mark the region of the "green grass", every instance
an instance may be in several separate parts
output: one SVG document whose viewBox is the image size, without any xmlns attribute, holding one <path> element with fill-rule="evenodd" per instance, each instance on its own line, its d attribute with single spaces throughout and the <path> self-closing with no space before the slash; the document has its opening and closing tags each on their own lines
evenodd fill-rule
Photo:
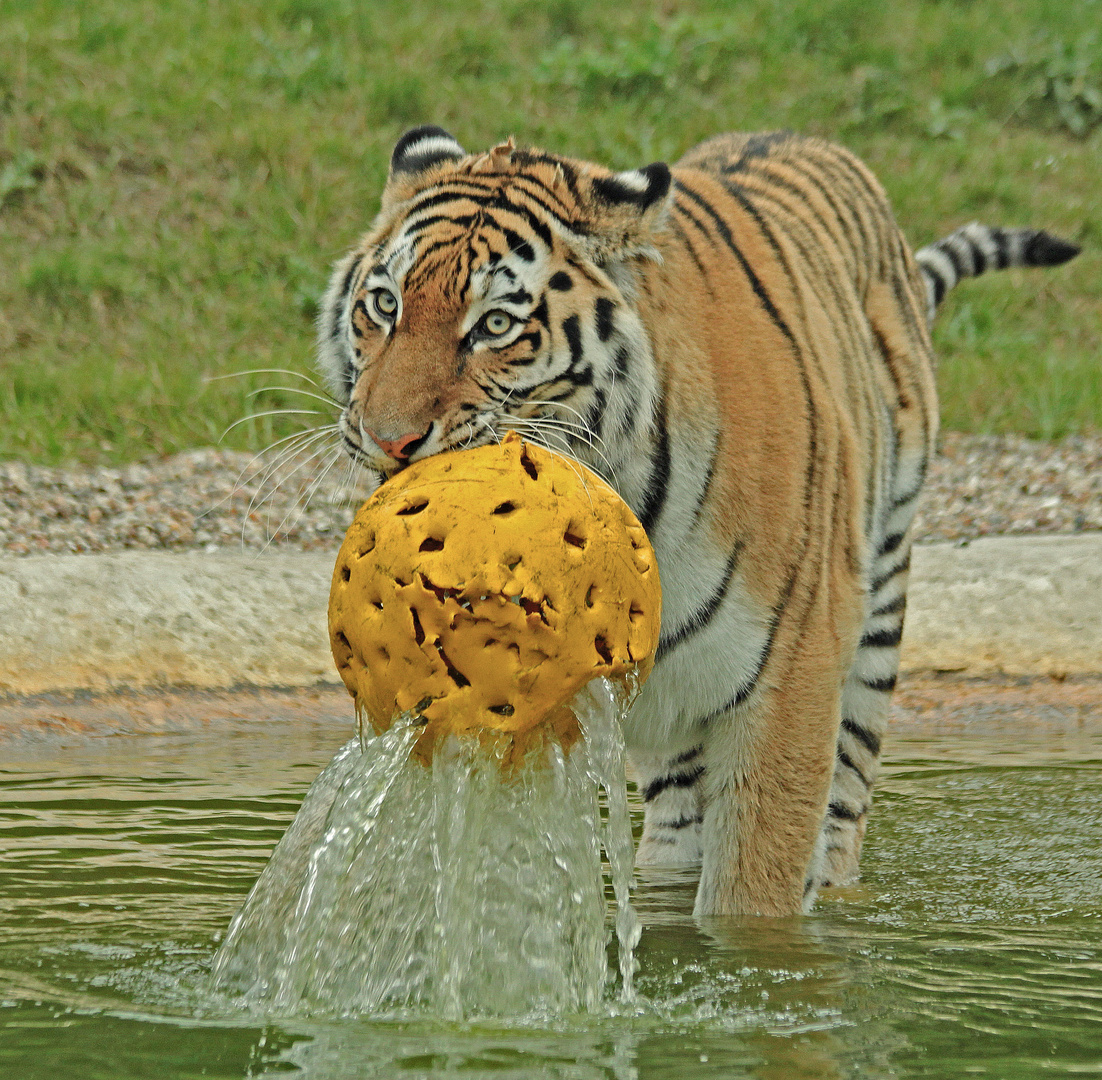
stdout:
<svg viewBox="0 0 1102 1080">
<path fill-rule="evenodd" d="M 0 0 L 0 456 L 40 462 L 119 462 L 211 443 L 249 408 L 296 408 L 286 391 L 247 394 L 281 379 L 210 380 L 249 367 L 311 370 L 312 312 L 332 260 L 352 244 L 374 215 L 391 147 L 405 127 L 440 122 L 472 150 L 506 136 L 624 168 L 677 156 L 700 139 L 722 130 L 787 127 L 840 139 L 862 155 L 881 176 L 911 242 L 921 244 L 968 220 L 1042 225 L 1086 245 L 1083 256 L 1059 271 L 997 275 L 962 287 L 948 302 L 937 329 L 945 425 L 962 431 L 1018 431 L 1044 438 L 1102 429 L 1102 199 L 1102 2 L 904 0 L 892 5 L 855 0 L 666 1 L 660 4 L 601 5 L 573 0 L 242 0 L 224 3 Z M 227 445 L 257 448 L 295 428 L 294 418 L 271 418 L 234 428 Z"/>
</svg>

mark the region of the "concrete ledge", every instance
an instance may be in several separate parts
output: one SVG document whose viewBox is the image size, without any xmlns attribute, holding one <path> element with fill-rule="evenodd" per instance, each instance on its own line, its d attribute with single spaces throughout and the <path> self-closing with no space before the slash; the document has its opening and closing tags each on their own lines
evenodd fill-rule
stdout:
<svg viewBox="0 0 1102 1080">
<path fill-rule="evenodd" d="M 225 555 L 132 552 L 98 556 L 47 556 L 0 560 L 0 694 L 24 695 L 62 690 L 164 687 L 297 686 L 336 681 L 327 641 L 326 608 L 334 553 Z M 1102 533 L 1069 536 L 987 538 L 963 547 L 933 544 L 915 549 L 903 653 L 904 671 L 952 671 L 964 674 L 1072 675 L 1102 673 Z"/>
<path fill-rule="evenodd" d="M 31 694 L 56 690 L 187 686 L 222 688 L 242 684 L 261 686 L 308 685 L 337 678 L 328 647 L 326 611 L 334 554 L 209 555 L 198 553 L 129 552 L 109 555 L 47 556 L 0 560 L 0 693 Z"/>
<path fill-rule="evenodd" d="M 1069 675 L 1102 673 L 1102 533 L 1059 536 L 990 537 L 974 541 L 967 546 L 921 545 L 914 549 L 902 658 L 903 671 L 958 671 L 967 675 Z"/>
</svg>

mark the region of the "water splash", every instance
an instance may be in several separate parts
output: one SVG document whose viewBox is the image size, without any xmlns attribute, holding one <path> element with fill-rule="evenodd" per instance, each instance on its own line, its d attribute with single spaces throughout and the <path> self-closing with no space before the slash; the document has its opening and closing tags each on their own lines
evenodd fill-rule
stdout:
<svg viewBox="0 0 1102 1080">
<path fill-rule="evenodd" d="M 281 1013 L 359 1015 L 414 1008 L 449 1019 L 595 1009 L 609 982 L 602 846 L 607 855 L 617 906 L 616 926 L 622 996 L 630 1002 L 639 924 L 630 903 L 632 852 L 620 727 L 626 693 L 604 680 L 595 680 L 573 702 L 586 736 L 566 754 L 554 744 L 532 754 L 514 774 L 504 777 L 495 757 L 475 740 L 449 739 L 438 749 L 430 769 L 410 759 L 409 750 L 419 730 L 406 721 L 364 744 L 355 738 L 344 746 L 310 788 L 300 810 L 233 922 L 212 966 L 212 982 L 245 1005 Z M 597 790 L 607 793 L 608 819 L 602 823 Z"/>
</svg>

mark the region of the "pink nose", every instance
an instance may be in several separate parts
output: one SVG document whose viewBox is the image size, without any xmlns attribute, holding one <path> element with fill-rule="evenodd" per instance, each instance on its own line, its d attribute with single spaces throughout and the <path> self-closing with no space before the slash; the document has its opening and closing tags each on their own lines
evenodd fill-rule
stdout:
<svg viewBox="0 0 1102 1080">
<path fill-rule="evenodd" d="M 410 433 L 393 440 L 384 440 L 368 428 L 368 433 L 376 444 L 389 456 L 399 461 L 404 461 L 408 459 L 408 448 L 423 438 L 423 434 L 415 433 Z"/>
</svg>

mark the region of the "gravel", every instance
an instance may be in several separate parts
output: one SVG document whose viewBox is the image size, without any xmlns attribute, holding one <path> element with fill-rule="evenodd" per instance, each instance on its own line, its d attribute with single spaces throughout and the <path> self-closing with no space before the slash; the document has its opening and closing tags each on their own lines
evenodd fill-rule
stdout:
<svg viewBox="0 0 1102 1080">
<path fill-rule="evenodd" d="M 62 469 L 0 462 L 0 554 L 83 553 L 136 549 L 207 550 L 245 549 L 316 550 L 337 547 L 364 492 L 351 483 L 343 461 L 319 481 L 316 462 L 295 462 L 274 470 L 250 455 L 201 448 L 152 463 L 113 468 Z M 1051 445 L 1015 436 L 969 436 L 948 432 L 934 462 L 916 527 L 919 541 L 966 541 L 977 536 L 1022 533 L 1067 533 L 1102 529 L 1102 437 L 1073 437 Z"/>
</svg>

